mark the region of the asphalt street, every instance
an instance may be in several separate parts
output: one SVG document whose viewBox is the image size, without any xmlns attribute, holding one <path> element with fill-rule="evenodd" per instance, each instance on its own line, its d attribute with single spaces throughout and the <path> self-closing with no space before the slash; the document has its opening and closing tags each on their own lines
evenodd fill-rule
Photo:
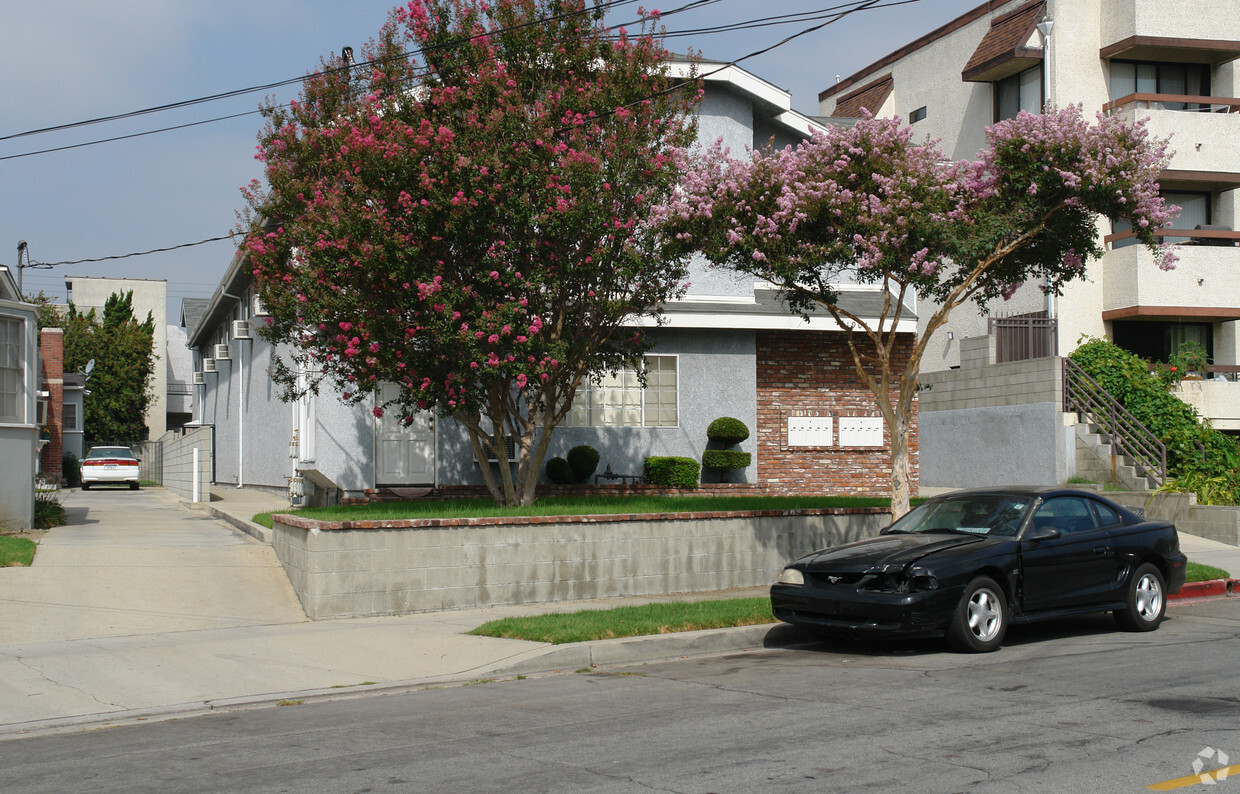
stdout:
<svg viewBox="0 0 1240 794">
<path fill-rule="evenodd" d="M 1240 649 L 1240 607 L 1234 599 L 1174 605 L 1161 630 L 1145 634 L 1118 633 L 1107 615 L 1013 627 L 1008 643 L 995 654 L 947 654 L 938 642 L 820 644 L 549 675 L 478 680 L 471 685 L 367 695 L 344 694 L 148 724 L 0 742 L 0 784 L 6 792 L 121 791 L 736 792 L 760 790 L 972 792 L 1129 791 L 1189 774 L 1204 750 L 1221 751 L 1240 761 L 1240 699 L 1236 695 L 1234 661 Z"/>
</svg>

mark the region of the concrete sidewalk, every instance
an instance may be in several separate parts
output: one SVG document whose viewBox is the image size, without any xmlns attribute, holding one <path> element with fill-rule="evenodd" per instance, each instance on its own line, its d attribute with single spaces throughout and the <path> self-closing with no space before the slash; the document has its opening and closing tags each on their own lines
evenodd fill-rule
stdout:
<svg viewBox="0 0 1240 794">
<path fill-rule="evenodd" d="M 755 649 L 799 641 L 800 635 L 780 624 L 553 646 L 540 643 L 469 636 L 466 632 L 489 620 L 510 616 L 650 602 L 661 599 L 641 598 L 467 610 L 378 618 L 307 621 L 270 546 L 253 539 L 258 528 L 236 529 L 256 513 L 288 507 L 282 497 L 248 489 L 222 489 L 207 511 L 191 509 L 161 488 L 135 492 L 98 490 L 65 493 L 71 524 L 46 533 L 32 568 L 6 570 L 0 578 L 0 619 L 7 629 L 0 641 L 0 739 L 84 724 L 114 724 L 161 715 L 179 715 L 318 694 L 341 694 L 375 688 L 412 688 L 492 677 Z M 1240 573 L 1240 549 L 1184 535 L 1181 542 L 1191 559 Z M 766 587 L 702 597 L 765 595 Z"/>
</svg>

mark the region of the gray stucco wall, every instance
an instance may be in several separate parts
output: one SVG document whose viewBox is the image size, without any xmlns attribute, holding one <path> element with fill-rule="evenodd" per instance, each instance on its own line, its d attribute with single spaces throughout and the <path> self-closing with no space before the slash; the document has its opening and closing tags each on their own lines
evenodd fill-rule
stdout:
<svg viewBox="0 0 1240 794">
<path fill-rule="evenodd" d="M 587 520 L 565 516 L 538 523 L 508 524 L 501 519 L 471 519 L 437 522 L 363 522 L 364 528 L 347 529 L 291 517 L 275 517 L 272 544 L 308 617 L 314 620 L 624 596 L 710 591 L 771 584 L 785 563 L 815 549 L 872 536 L 890 521 L 887 512 L 830 514 L 825 511 L 806 511 L 792 516 L 716 517 L 706 514 L 688 519 Z"/>
<path fill-rule="evenodd" d="M 609 465 L 616 473 L 641 474 L 644 458 L 651 455 L 691 457 L 700 460 L 707 443 L 706 429 L 710 422 L 724 414 L 742 420 L 755 434 L 757 419 L 756 392 L 756 359 L 754 333 L 747 330 L 682 330 L 656 329 L 649 333 L 656 344 L 651 353 L 678 355 L 678 427 L 557 427 L 547 457 L 563 456 L 575 445 L 588 444 L 600 451 L 599 472 Z M 450 421 L 440 421 L 438 447 L 442 483 L 481 484 L 482 479 L 463 428 Z M 730 472 L 729 482 L 752 482 L 756 476 L 756 466 Z M 753 453 L 756 444 L 753 436 L 738 448 Z"/>
<path fill-rule="evenodd" d="M 162 450 L 163 466 L 162 485 L 183 499 L 194 500 L 195 449 L 197 454 L 198 502 L 210 502 L 211 440 L 211 428 L 201 427 L 183 432 L 171 431 L 162 438 Z"/>
<path fill-rule="evenodd" d="M 0 454 L 5 462 L 0 467 L 0 528 L 17 530 L 30 528 L 33 518 L 34 480 L 34 462 L 37 456 L 38 427 L 32 424 L 28 426 L 0 425 Z"/>
</svg>

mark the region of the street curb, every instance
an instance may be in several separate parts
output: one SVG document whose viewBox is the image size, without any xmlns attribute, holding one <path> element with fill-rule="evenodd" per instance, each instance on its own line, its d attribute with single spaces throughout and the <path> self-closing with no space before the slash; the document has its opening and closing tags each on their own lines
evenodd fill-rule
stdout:
<svg viewBox="0 0 1240 794">
<path fill-rule="evenodd" d="M 227 523 L 242 532 L 265 544 L 270 544 L 273 532 L 265 527 L 238 517 L 212 506 L 208 503 L 200 503 L 201 508 L 214 517 Z M 194 508 L 191 502 L 182 502 L 187 506 Z"/>
<path fill-rule="evenodd" d="M 1240 594 L 1240 580 L 1232 579 L 1218 579 L 1184 584 L 1177 593 L 1168 596 L 1168 600 L 1174 601 L 1181 600 L 1226 597 Z"/>
</svg>

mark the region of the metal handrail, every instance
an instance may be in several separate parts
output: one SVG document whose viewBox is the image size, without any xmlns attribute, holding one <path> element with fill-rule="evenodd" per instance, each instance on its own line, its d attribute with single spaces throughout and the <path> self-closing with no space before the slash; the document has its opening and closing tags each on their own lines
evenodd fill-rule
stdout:
<svg viewBox="0 0 1240 794">
<path fill-rule="evenodd" d="M 1063 360 L 1063 379 L 1064 411 L 1078 414 L 1101 428 L 1110 436 L 1113 453 L 1127 456 L 1132 459 L 1145 477 L 1153 479 L 1159 487 L 1167 482 L 1166 445 L 1107 392 L 1105 388 L 1066 356 Z"/>
</svg>

